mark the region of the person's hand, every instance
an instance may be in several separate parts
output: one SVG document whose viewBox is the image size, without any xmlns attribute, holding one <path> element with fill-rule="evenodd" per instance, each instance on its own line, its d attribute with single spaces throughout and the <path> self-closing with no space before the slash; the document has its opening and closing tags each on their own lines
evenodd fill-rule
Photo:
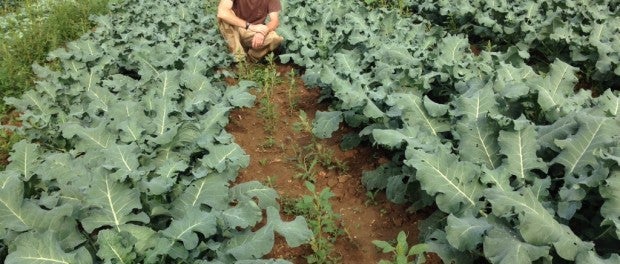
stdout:
<svg viewBox="0 0 620 264">
<path fill-rule="evenodd" d="M 263 34 L 265 37 L 268 33 L 269 29 L 266 25 L 262 24 L 257 24 L 255 25 L 251 25 L 249 28 L 249 30 L 254 32 Z"/>
<path fill-rule="evenodd" d="M 265 37 L 266 36 L 261 33 L 255 33 L 252 40 L 252 47 L 256 49 L 257 48 L 261 47 L 263 45 Z"/>
</svg>

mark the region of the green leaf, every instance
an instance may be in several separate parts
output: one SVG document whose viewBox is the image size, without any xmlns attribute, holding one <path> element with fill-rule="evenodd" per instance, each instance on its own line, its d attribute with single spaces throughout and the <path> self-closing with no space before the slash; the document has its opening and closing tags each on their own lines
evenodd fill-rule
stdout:
<svg viewBox="0 0 620 264">
<path fill-rule="evenodd" d="M 279 198 L 278 193 L 273 189 L 268 187 L 257 181 L 252 181 L 241 183 L 231 188 L 231 199 L 233 199 L 242 202 L 258 199 L 258 205 L 261 209 L 265 209 L 269 207 L 279 208 L 279 205 L 276 199 Z"/>
<path fill-rule="evenodd" d="M 595 150 L 609 145 L 615 142 L 610 136 L 620 130 L 620 121 L 616 119 L 594 116 L 583 113 L 577 113 L 576 119 L 579 126 L 577 133 L 563 140 L 556 140 L 556 144 L 563 150 L 550 162 L 563 164 L 565 168 L 565 175 L 569 176 L 573 174 L 579 175 L 587 173 L 588 166 L 596 168 L 598 164 L 597 156 L 594 153 Z"/>
<path fill-rule="evenodd" d="M 14 171 L 9 170 L 0 172 L 0 222 L 3 229 L 6 228 L 16 231 L 21 232 L 31 229 L 31 224 L 28 223 L 30 219 L 27 219 L 22 210 L 22 206 L 24 197 L 24 188 L 23 183 L 19 178 L 19 174 Z"/>
<path fill-rule="evenodd" d="M 17 238 L 14 244 L 16 249 L 6 257 L 5 264 L 12 264 L 35 263 L 40 264 L 87 264 L 92 263 L 92 258 L 85 258 L 81 255 L 89 253 L 87 252 L 77 250 L 73 253 L 66 253 L 61 247 L 52 231 L 50 231 L 40 234 L 33 232 L 24 233 Z"/>
<path fill-rule="evenodd" d="M 208 135 L 219 133 L 224 126 L 228 124 L 228 119 L 227 115 L 230 109 L 232 108 L 221 103 L 220 103 L 210 108 L 206 115 L 199 120 L 202 132 Z"/>
<path fill-rule="evenodd" d="M 506 173 L 507 168 L 506 166 L 502 166 L 494 170 L 491 170 L 485 167 L 482 168 L 482 173 L 480 179 L 481 182 L 488 185 L 493 186 L 501 190 L 506 191 L 512 190 L 514 188 L 510 184 L 510 174 Z"/>
<path fill-rule="evenodd" d="M 446 237 L 449 243 L 457 249 L 464 251 L 472 251 L 481 243 L 486 232 L 492 226 L 483 218 L 476 218 L 472 216 L 457 217 L 450 213 L 447 220 L 448 222 L 446 229 Z"/>
<path fill-rule="evenodd" d="M 362 182 L 367 189 L 372 190 L 381 190 L 386 188 L 388 183 L 388 179 L 393 176 L 402 174 L 402 170 L 400 167 L 396 166 L 392 163 L 386 163 L 388 164 L 383 164 L 378 167 L 374 170 L 370 171 L 364 171 L 362 177 Z"/>
<path fill-rule="evenodd" d="M 89 203 L 93 207 L 89 212 L 87 216 L 80 221 L 87 232 L 91 232 L 95 229 L 106 226 L 114 227 L 119 232 L 121 225 L 130 222 L 139 222 L 148 223 L 150 218 L 143 212 L 136 214 L 132 210 L 141 209 L 142 205 L 140 201 L 140 192 L 136 189 L 132 188 L 127 184 L 117 182 L 107 175 L 103 175 L 95 178 L 87 193 Z"/>
<path fill-rule="evenodd" d="M 164 164 L 156 170 L 156 177 L 152 178 L 148 181 L 141 181 L 144 186 L 148 191 L 152 195 L 158 195 L 163 194 L 170 191 L 170 190 L 177 180 L 178 172 L 186 170 L 188 168 L 188 164 L 185 161 L 169 159 L 164 162 Z"/>
<path fill-rule="evenodd" d="M 253 82 L 245 81 L 240 81 L 237 87 L 231 88 L 226 89 L 224 96 L 232 106 L 237 107 L 253 107 L 256 97 L 248 92 L 248 88 L 255 86 L 257 85 Z"/>
<path fill-rule="evenodd" d="M 185 103 L 185 112 L 191 112 L 195 110 L 203 110 L 208 104 L 220 102 L 222 96 L 222 92 L 212 84 L 210 79 L 201 74 L 183 71 L 181 76 L 184 86 L 190 89 L 192 91 L 187 92 L 184 97 Z"/>
<path fill-rule="evenodd" d="M 485 193 L 492 206 L 493 214 L 502 217 L 517 215 L 520 222 L 519 231 L 525 242 L 535 245 L 553 245 L 555 249 L 561 257 L 567 260 L 574 260 L 576 255 L 581 252 L 593 249 L 593 243 L 585 242 L 575 235 L 569 227 L 558 222 L 543 206 L 529 188 L 524 187 L 521 192 L 511 192 L 501 191 L 495 188 L 487 189 Z"/>
<path fill-rule="evenodd" d="M 7 170 L 13 170 L 19 172 L 22 176 L 25 181 L 29 181 L 33 175 L 34 171 L 33 167 L 36 166 L 37 161 L 40 155 L 37 144 L 29 143 L 23 140 L 13 145 L 11 154 L 9 158 L 10 163 L 6 167 Z"/>
<path fill-rule="evenodd" d="M 201 234 L 207 238 L 215 234 L 217 231 L 216 217 L 210 213 L 202 211 L 198 208 L 194 207 L 187 212 L 182 218 L 173 219 L 170 225 L 165 230 L 161 231 L 163 235 L 172 239 L 175 241 L 182 241 L 186 250 L 192 250 L 198 245 L 199 239 L 197 233 Z"/>
<path fill-rule="evenodd" d="M 246 200 L 238 203 L 237 205 L 223 211 L 221 215 L 222 218 L 225 222 L 227 227 L 232 229 L 237 228 L 247 228 L 255 225 L 262 220 L 262 210 L 254 201 L 250 200 Z"/>
<path fill-rule="evenodd" d="M 313 122 L 312 132 L 316 137 L 324 139 L 326 138 L 330 138 L 334 131 L 338 130 L 340 124 L 343 120 L 342 112 L 338 111 L 326 112 L 321 111 L 317 111 L 316 114 L 315 119 Z"/>
<path fill-rule="evenodd" d="M 425 254 L 428 250 L 428 245 L 423 243 L 421 244 L 417 244 L 412 246 L 409 250 L 407 254 L 409 256 L 416 256 L 423 262 L 425 261 L 424 256 L 424 252 Z"/>
<path fill-rule="evenodd" d="M 534 83 L 535 86 L 538 91 L 538 102 L 544 111 L 547 111 L 553 108 L 561 107 L 564 103 L 569 95 L 573 93 L 573 88 L 577 81 L 576 73 L 578 69 L 557 59 L 549 66 L 551 67 L 550 71 L 546 77 L 540 79 Z"/>
<path fill-rule="evenodd" d="M 138 160 L 139 156 L 138 154 L 140 150 L 134 143 L 128 145 L 110 144 L 110 146 L 103 150 L 105 157 L 105 162 L 101 165 L 105 168 L 115 172 L 110 176 L 115 180 L 122 182 L 128 177 L 129 177 L 136 181 L 140 178 L 143 173 L 138 170 L 139 165 L 140 165 Z"/>
<path fill-rule="evenodd" d="M 230 200 L 229 197 L 229 192 L 228 183 L 226 179 L 216 174 L 212 174 L 192 182 L 174 202 L 172 207 L 175 213 L 173 214 L 181 217 L 187 211 L 195 207 L 199 207 L 204 204 L 209 206 L 216 210 L 224 210 L 228 208 Z"/>
<path fill-rule="evenodd" d="M 616 254 L 617 253 L 612 254 L 607 258 L 604 259 L 597 255 L 597 253 L 593 251 L 590 251 L 579 254 L 575 260 L 575 263 L 580 264 L 609 264 L 620 263 L 620 255 Z"/>
<path fill-rule="evenodd" d="M 469 47 L 469 43 L 467 39 L 463 37 L 459 36 L 449 36 L 443 37 L 437 47 L 440 52 L 440 54 L 434 62 L 437 67 L 440 68 L 444 66 L 453 66 L 461 60 L 465 53 L 465 50 Z"/>
<path fill-rule="evenodd" d="M 437 254 L 441 259 L 443 263 L 459 263 L 466 264 L 473 263 L 473 256 L 469 253 L 460 251 L 451 246 L 447 241 L 445 232 L 439 229 L 434 231 L 427 237 L 425 237 L 425 243 L 428 247 L 428 252 L 433 252 Z"/>
<path fill-rule="evenodd" d="M 433 135 L 437 135 L 441 132 L 449 131 L 450 127 L 446 122 L 440 119 L 432 118 L 425 109 L 421 96 L 410 93 L 394 93 L 389 95 L 387 103 L 402 111 L 402 119 L 406 125 L 411 127 L 414 129 L 420 129 Z"/>
<path fill-rule="evenodd" d="M 557 120 L 549 125 L 536 127 L 537 133 L 537 142 L 540 146 L 545 148 L 549 148 L 559 153 L 561 149 L 555 144 L 555 140 L 564 140 L 577 131 L 578 124 L 573 116 L 566 116 Z"/>
<path fill-rule="evenodd" d="M 535 77 L 536 75 L 530 66 L 524 65 L 519 68 L 515 67 L 511 64 L 507 64 L 501 61 L 497 70 L 495 83 L 494 88 L 501 95 L 506 98 L 518 98 L 524 96 L 528 94 L 530 90 L 527 80 Z"/>
<path fill-rule="evenodd" d="M 133 142 L 137 142 L 143 139 L 143 134 L 145 131 L 144 125 L 148 123 L 148 119 L 144 113 L 145 109 L 142 105 L 136 102 L 128 101 L 121 101 L 113 104 L 110 110 L 110 116 L 115 117 L 110 123 L 110 127 L 115 128 L 121 131 L 120 136 L 121 140 L 128 143 Z"/>
<path fill-rule="evenodd" d="M 373 240 L 372 243 L 377 247 L 381 249 L 383 253 L 388 253 L 393 252 L 397 249 L 391 245 L 387 242 L 385 241 Z"/>
<path fill-rule="evenodd" d="M 313 232 L 309 228 L 305 218 L 301 216 L 296 216 L 293 221 L 286 222 L 281 219 L 278 210 L 274 207 L 267 207 L 267 220 L 269 223 L 274 225 L 274 230 L 280 235 L 284 237 L 289 247 L 297 247 L 303 244 L 307 244 L 314 236 Z"/>
<path fill-rule="evenodd" d="M 459 143 L 458 148 L 461 159 L 472 162 L 477 164 L 481 164 L 492 170 L 496 169 L 501 164 L 500 147 L 497 142 L 497 138 L 499 127 L 484 117 L 476 119 L 466 119 L 457 123 L 456 130 L 459 137 Z"/>
<path fill-rule="evenodd" d="M 158 236 L 155 231 L 148 227 L 139 225 L 129 224 L 125 224 L 120 227 L 121 233 L 125 232 L 129 233 L 132 237 L 131 241 L 134 241 L 132 245 L 134 250 L 140 255 L 145 255 L 148 248 L 154 245 L 154 237 Z"/>
<path fill-rule="evenodd" d="M 605 218 L 602 224 L 615 226 L 616 235 L 620 238 L 620 171 L 616 170 L 609 176 L 610 177 L 606 180 L 606 184 L 599 187 L 601 195 L 605 200 L 600 210 L 601 215 Z"/>
<path fill-rule="evenodd" d="M 77 143 L 75 149 L 81 152 L 94 151 L 91 149 L 104 149 L 108 147 L 113 141 L 113 134 L 107 129 L 105 124 L 101 123 L 95 127 L 89 128 L 81 126 L 77 124 L 67 124 L 63 126 L 62 131 L 63 137 L 70 139 L 77 135 L 80 139 L 79 143 Z"/>
<path fill-rule="evenodd" d="M 407 127 L 403 129 L 372 129 L 372 136 L 376 141 L 379 144 L 392 148 L 397 148 L 401 147 L 403 143 L 412 140 L 416 139 L 416 136 L 418 132 L 413 129 L 408 129 L 411 127 Z"/>
<path fill-rule="evenodd" d="M 274 243 L 274 225 L 268 223 L 268 224 L 254 232 L 250 231 L 246 231 L 241 233 L 235 233 L 232 238 L 228 242 L 226 252 L 234 256 L 238 260 L 244 260 L 260 258 L 268 253 L 272 250 Z"/>
<path fill-rule="evenodd" d="M 406 160 L 405 164 L 417 169 L 416 177 L 420 181 L 422 189 L 431 195 L 436 197 L 436 201 L 439 208 L 444 212 L 457 214 L 466 211 L 476 211 L 480 204 L 478 200 L 482 195 L 483 186 L 478 182 L 477 168 L 468 162 L 458 161 L 456 156 L 451 154 L 446 151 L 440 150 L 435 153 L 427 153 L 420 150 L 412 150 L 410 159 Z"/>
<path fill-rule="evenodd" d="M 85 81 L 80 82 L 84 87 L 86 96 L 90 99 L 87 109 L 90 112 L 96 112 L 100 110 L 104 112 L 108 112 L 110 110 L 110 106 L 115 103 L 116 100 L 118 100 L 116 96 L 110 92 L 107 88 L 102 87 L 98 84 L 100 81 L 95 71 L 93 69 L 89 74 Z"/>
<path fill-rule="evenodd" d="M 486 114 L 495 114 L 499 113 L 498 104 L 495 97 L 495 93 L 489 85 L 483 85 L 476 82 L 468 83 L 468 89 L 460 96 L 455 101 L 455 116 L 464 116 L 472 121 L 486 116 Z"/>
<path fill-rule="evenodd" d="M 620 96 L 616 95 L 611 89 L 607 89 L 602 95 L 597 98 L 598 102 L 595 107 L 601 109 L 605 116 L 612 117 L 620 117 Z"/>
<path fill-rule="evenodd" d="M 534 126 L 529 124 L 519 129 L 515 124 L 515 131 L 508 131 L 504 130 L 499 132 L 498 142 L 500 146 L 500 152 L 506 156 L 505 160 L 504 160 L 507 166 L 507 172 L 518 177 L 516 178 L 523 183 L 526 180 L 530 181 L 533 177 L 537 177 L 531 171 L 535 169 L 539 169 L 543 171 L 547 170 L 546 164 L 541 159 L 536 156 L 536 152 L 538 147 L 536 143 L 533 139 L 536 138 L 536 133 L 534 130 Z M 520 120 L 526 120 L 523 116 Z"/>
<path fill-rule="evenodd" d="M 249 166 L 249 157 L 239 145 L 233 143 L 231 144 L 223 144 L 213 145 L 208 147 L 209 153 L 201 160 L 203 165 L 207 167 L 211 168 L 219 172 L 223 172 L 226 169 L 231 167 L 236 168 L 240 168 Z"/>
<path fill-rule="evenodd" d="M 113 263 L 113 261 L 120 263 L 133 263 L 136 257 L 136 253 L 132 251 L 135 240 L 129 233 L 119 233 L 115 231 L 107 230 L 103 230 L 97 234 L 97 241 L 99 250 L 97 252 L 97 256 L 105 261 L 109 263 Z"/>
<path fill-rule="evenodd" d="M 426 110 L 430 116 L 435 118 L 438 117 L 442 116 L 446 114 L 449 108 L 449 105 L 445 104 L 440 104 L 433 101 L 427 96 L 425 95 L 423 98 L 423 104 Z"/>
<path fill-rule="evenodd" d="M 531 263 L 541 258 L 549 255 L 550 246 L 537 246 L 523 242 L 518 236 L 503 228 L 496 226 L 490 230 L 484 238 L 483 246 L 484 256 L 493 263 L 503 264 L 524 263 Z"/>
</svg>

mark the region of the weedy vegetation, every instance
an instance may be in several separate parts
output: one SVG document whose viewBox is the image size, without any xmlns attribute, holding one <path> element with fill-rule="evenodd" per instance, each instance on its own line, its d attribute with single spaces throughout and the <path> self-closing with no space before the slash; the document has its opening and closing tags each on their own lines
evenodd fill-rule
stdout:
<svg viewBox="0 0 620 264">
<path fill-rule="evenodd" d="M 329 201 L 334 195 L 328 187 L 320 191 L 317 191 L 315 185 L 310 182 L 306 181 L 305 186 L 311 194 L 302 196 L 301 198 L 291 200 L 284 210 L 288 213 L 294 215 L 302 215 L 307 219 L 309 227 L 312 231 L 313 235 L 310 245 L 314 253 L 306 257 L 308 263 L 339 263 L 340 259 L 334 251 L 334 244 L 337 238 L 344 234 L 344 230 L 340 227 L 339 220 L 340 216 L 333 212 L 332 206 Z"/>
</svg>

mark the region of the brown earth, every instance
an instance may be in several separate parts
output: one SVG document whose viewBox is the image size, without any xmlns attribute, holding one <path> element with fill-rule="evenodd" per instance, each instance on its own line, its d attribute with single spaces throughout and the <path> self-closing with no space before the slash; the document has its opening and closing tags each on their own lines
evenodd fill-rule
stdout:
<svg viewBox="0 0 620 264">
<path fill-rule="evenodd" d="M 407 206 L 396 205 L 386 200 L 383 193 L 377 194 L 372 204 L 361 181 L 362 172 L 376 168 L 380 164 L 388 161 L 381 150 L 370 146 L 362 146 L 353 150 L 343 151 L 339 148 L 340 139 L 351 128 L 341 127 L 331 139 L 318 141 L 322 146 L 333 150 L 335 159 L 346 162 L 348 169 L 343 172 L 321 168 L 317 171 L 315 184 L 318 192 L 328 186 L 335 195 L 330 199 L 334 212 L 341 215 L 341 227 L 344 231 L 344 235 L 340 236 L 335 243 L 334 257 L 341 263 L 376 263 L 381 259 L 392 260 L 393 255 L 381 253 L 371 242 L 375 240 L 394 241 L 398 233 L 402 230 L 406 232 L 410 246 L 417 243 L 419 221 L 428 216 L 422 213 L 416 214 L 407 212 Z M 242 182 L 255 180 L 263 182 L 277 190 L 283 200 L 298 198 L 309 193 L 304 185 L 304 181 L 295 177 L 299 170 L 296 166 L 295 149 L 309 144 L 313 137 L 307 133 L 298 133 L 293 130 L 293 124 L 299 121 L 298 110 L 304 110 L 312 121 L 317 110 L 326 111 L 327 105 L 318 103 L 319 89 L 312 89 L 305 86 L 300 78 L 296 77 L 298 105 L 290 111 L 288 89 L 289 84 L 287 74 L 293 67 L 285 65 L 276 65 L 282 81 L 274 89 L 271 102 L 276 105 L 278 110 L 276 126 L 272 133 L 265 132 L 265 119 L 259 115 L 258 100 L 253 108 L 236 109 L 230 113 L 230 123 L 225 129 L 234 135 L 236 142 L 244 149 L 251 159 L 249 167 L 241 171 L 237 181 Z M 296 263 L 306 263 L 304 256 L 311 254 L 313 250 L 308 245 L 290 249 L 279 236 L 273 250 L 267 257 L 288 259 Z M 273 144 L 266 144 L 271 136 Z M 430 262 L 439 263 L 434 257 Z M 293 217 L 284 215 L 285 220 Z M 259 95 L 255 89 L 254 94 Z"/>
</svg>

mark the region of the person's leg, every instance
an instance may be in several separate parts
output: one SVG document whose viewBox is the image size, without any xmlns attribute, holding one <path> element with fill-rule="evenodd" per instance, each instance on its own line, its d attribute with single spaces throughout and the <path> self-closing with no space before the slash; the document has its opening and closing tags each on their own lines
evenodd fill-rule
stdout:
<svg viewBox="0 0 620 264">
<path fill-rule="evenodd" d="M 218 20 L 218 24 L 220 32 L 226 41 L 228 45 L 230 52 L 234 55 L 237 62 L 245 60 L 246 53 L 241 43 L 240 33 L 238 28 L 227 23 L 219 19 Z"/>
<path fill-rule="evenodd" d="M 283 40 L 283 38 L 273 31 L 268 34 L 267 35 L 264 41 L 263 46 L 256 49 L 252 48 L 252 42 L 253 36 L 257 33 L 244 29 L 240 29 L 239 31 L 241 42 L 244 47 L 249 47 L 247 52 L 249 59 L 255 62 L 260 60 L 262 58 L 268 53 L 276 49 L 280 44 Z"/>
<path fill-rule="evenodd" d="M 283 40 L 283 37 L 279 36 L 275 31 L 273 31 L 268 34 L 267 35 L 264 41 L 263 46 L 256 49 L 250 48 L 247 53 L 252 60 L 257 61 L 264 57 L 266 54 L 277 49 Z"/>
</svg>

